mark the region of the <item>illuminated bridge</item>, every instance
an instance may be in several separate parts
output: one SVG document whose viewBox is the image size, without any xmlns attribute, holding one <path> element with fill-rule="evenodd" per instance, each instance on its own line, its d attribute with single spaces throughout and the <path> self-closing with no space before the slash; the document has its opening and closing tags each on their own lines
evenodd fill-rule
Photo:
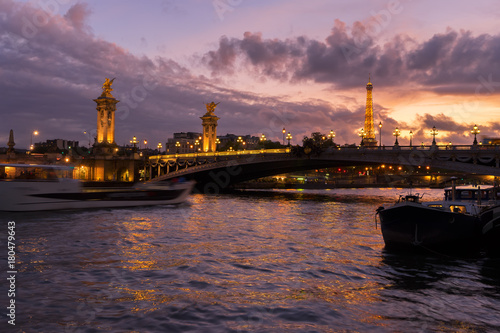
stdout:
<svg viewBox="0 0 500 333">
<path fill-rule="evenodd" d="M 496 176 L 500 176 L 500 146 L 473 145 L 469 146 L 443 146 L 434 145 L 426 147 L 417 146 L 367 147 L 332 147 L 325 149 L 319 153 L 305 153 L 302 148 L 295 148 L 206 153 L 178 154 L 150 156 L 145 166 L 146 175 L 149 173 L 149 182 L 162 181 L 180 177 L 197 180 L 198 187 L 206 192 L 217 191 L 235 183 L 263 177 L 291 172 L 332 167 L 367 165 L 394 164 L 404 166 L 411 171 L 419 166 L 426 166 L 464 173 Z"/>
</svg>

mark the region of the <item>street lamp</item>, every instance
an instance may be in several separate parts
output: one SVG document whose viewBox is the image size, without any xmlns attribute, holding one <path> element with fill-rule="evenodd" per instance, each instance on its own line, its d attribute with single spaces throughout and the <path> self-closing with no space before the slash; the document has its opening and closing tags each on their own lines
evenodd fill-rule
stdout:
<svg viewBox="0 0 500 333">
<path fill-rule="evenodd" d="M 410 139 L 410 149 L 412 146 L 412 139 L 413 133 L 411 129 L 409 133 Z"/>
<path fill-rule="evenodd" d="M 430 133 L 433 137 L 433 140 L 432 145 L 436 145 L 435 137 L 438 133 L 438 131 L 434 125 L 433 127 L 430 132 Z"/>
<path fill-rule="evenodd" d="M 84 131 L 83 133 L 88 135 L 89 149 L 91 145 L 91 133 L 88 131 Z"/>
<path fill-rule="evenodd" d="M 198 152 L 198 147 L 200 144 L 199 140 L 195 140 L 194 146 L 195 144 L 195 152 Z"/>
<path fill-rule="evenodd" d="M 290 146 L 290 141 L 292 138 L 292 136 L 290 132 L 289 131 L 286 137 L 286 138 L 288 141 L 288 146 Z"/>
<path fill-rule="evenodd" d="M 265 134 L 262 134 L 260 140 L 261 141 L 263 142 L 267 140 Z"/>
<path fill-rule="evenodd" d="M 243 140 L 241 136 L 239 136 L 237 140 L 236 139 L 237 143 L 241 143 L 239 144 L 243 143 Z"/>
<path fill-rule="evenodd" d="M 176 147 L 176 153 L 179 153 L 179 148 L 181 145 L 179 141 L 177 141 L 175 145 Z"/>
<path fill-rule="evenodd" d="M 361 138 L 361 144 L 359 145 L 363 146 L 364 144 L 364 139 L 366 135 L 364 129 L 362 128 L 358 134 Z"/>
<path fill-rule="evenodd" d="M 395 146 L 396 146 L 400 145 L 398 143 L 398 136 L 400 136 L 400 131 L 396 126 L 396 128 L 393 133 L 393 136 L 397 137 L 396 138 L 395 142 Z"/>
<path fill-rule="evenodd" d="M 478 144 L 476 136 L 480 133 L 480 131 L 477 125 L 474 125 L 473 129 L 471 131 L 472 134 L 474 134 L 474 140 L 473 145 L 477 145 Z"/>
<path fill-rule="evenodd" d="M 162 144 L 160 141 L 157 146 L 159 152 L 157 153 L 160 154 L 161 154 Z"/>
<path fill-rule="evenodd" d="M 332 142 L 335 137 L 336 136 L 334 131 L 332 130 L 331 130 L 328 136 L 330 140 L 331 138 Z"/>
<path fill-rule="evenodd" d="M 144 146 L 145 148 L 143 149 L 147 149 L 147 144 L 148 142 L 145 138 L 144 142 Z"/>
<path fill-rule="evenodd" d="M 31 134 L 30 146 L 30 150 L 33 150 L 34 149 L 33 142 L 33 135 L 37 136 L 40 133 L 36 130 L 34 130 Z"/>
<path fill-rule="evenodd" d="M 282 129 L 283 135 L 283 147 L 285 144 L 285 133 L 286 131 L 284 127 L 283 126 L 283 131 Z"/>
<path fill-rule="evenodd" d="M 382 134 L 381 130 L 382 128 L 382 124 L 383 123 L 379 122 L 379 132 L 380 138 L 379 147 L 381 147 L 382 143 Z"/>
<path fill-rule="evenodd" d="M 218 146 L 220 143 L 219 137 L 218 139 L 217 137 L 215 142 L 216 144 L 216 151 L 218 151 Z"/>
<path fill-rule="evenodd" d="M 136 136 L 135 137 L 134 135 L 132 140 L 130 140 L 130 143 L 134 144 L 133 145 L 133 150 L 135 153 L 136 149 L 136 145 L 138 142 Z"/>
</svg>

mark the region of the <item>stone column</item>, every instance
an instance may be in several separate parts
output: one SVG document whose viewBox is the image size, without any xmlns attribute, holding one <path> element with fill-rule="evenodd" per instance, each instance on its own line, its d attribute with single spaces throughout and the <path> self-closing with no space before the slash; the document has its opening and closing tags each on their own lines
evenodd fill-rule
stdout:
<svg viewBox="0 0 500 333">
<path fill-rule="evenodd" d="M 203 152 L 216 152 L 216 146 L 217 132 L 216 134 L 217 123 L 220 118 L 213 114 L 215 108 L 219 103 L 212 102 L 207 104 L 206 103 L 207 113 L 202 117 L 199 118 L 202 119 L 203 133 Z"/>
</svg>

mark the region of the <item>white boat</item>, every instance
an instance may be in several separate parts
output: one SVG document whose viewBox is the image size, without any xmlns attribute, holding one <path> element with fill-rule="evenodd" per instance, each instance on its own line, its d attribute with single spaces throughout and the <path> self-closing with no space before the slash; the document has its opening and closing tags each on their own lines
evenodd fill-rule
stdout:
<svg viewBox="0 0 500 333">
<path fill-rule="evenodd" d="M 0 211 L 14 211 L 18 212 L 51 210 L 72 209 L 105 208 L 179 204 L 185 201 L 195 185 L 195 181 L 167 182 L 157 182 L 153 184 L 140 183 L 127 188 L 84 188 L 81 181 L 66 177 L 72 174 L 72 167 L 49 165 L 0 164 Z"/>
</svg>

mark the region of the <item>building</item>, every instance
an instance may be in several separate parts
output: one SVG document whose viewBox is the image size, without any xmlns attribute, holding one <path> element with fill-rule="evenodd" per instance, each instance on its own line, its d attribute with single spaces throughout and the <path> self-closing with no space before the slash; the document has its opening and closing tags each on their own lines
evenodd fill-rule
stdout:
<svg viewBox="0 0 500 333">
<path fill-rule="evenodd" d="M 484 145 L 500 145 L 500 138 L 490 138 L 486 137 L 482 139 L 481 144 Z"/>
<path fill-rule="evenodd" d="M 196 150 L 202 150 L 202 133 L 196 132 L 180 132 L 178 133 L 174 133 L 173 138 L 167 139 L 165 146 L 165 150 L 166 154 L 173 154 L 177 153 L 181 154 L 192 153 Z"/>
<path fill-rule="evenodd" d="M 230 147 L 235 150 L 242 149 L 246 149 L 250 150 L 255 149 L 259 149 L 260 147 L 259 145 L 260 139 L 259 137 L 248 135 L 243 135 L 239 136 L 234 134 L 228 134 L 218 137 L 219 141 L 220 141 L 219 146 L 219 150 L 224 151 L 229 149 Z"/>
<path fill-rule="evenodd" d="M 73 141 L 61 139 L 55 139 L 51 140 L 46 140 L 46 142 L 35 143 L 33 151 L 36 153 L 55 152 L 68 151 L 71 149 L 77 149 L 79 146 L 79 141 Z"/>
</svg>

